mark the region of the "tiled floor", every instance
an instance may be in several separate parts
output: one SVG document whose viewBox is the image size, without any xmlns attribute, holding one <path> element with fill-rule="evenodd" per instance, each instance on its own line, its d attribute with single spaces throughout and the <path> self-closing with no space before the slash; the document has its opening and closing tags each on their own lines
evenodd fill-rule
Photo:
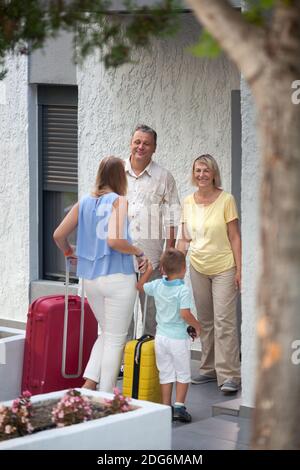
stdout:
<svg viewBox="0 0 300 470">
<path fill-rule="evenodd" d="M 175 450 L 217 450 L 248 449 L 250 437 L 250 419 L 243 418 L 221 414 L 212 418 L 212 405 L 216 403 L 227 401 L 238 397 L 238 394 L 230 395 L 224 395 L 218 388 L 216 382 L 212 382 L 207 384 L 197 385 L 190 385 L 189 391 L 186 403 L 187 408 L 192 416 L 192 423 L 188 424 L 184 424 L 176 422 L 172 424 L 172 448 Z M 192 368 L 197 367 L 197 361 L 192 361 Z"/>
<path fill-rule="evenodd" d="M 235 399 L 239 397 L 241 393 L 225 395 L 218 389 L 216 381 L 200 385 L 190 385 L 186 403 L 187 409 L 192 416 L 192 422 L 187 424 L 176 422 L 172 424 L 172 450 L 245 450 L 249 448 L 251 419 L 224 414 L 212 415 L 212 405 Z M 192 371 L 196 371 L 199 366 L 199 361 L 192 361 Z M 117 385 L 121 388 L 121 382 Z"/>
</svg>

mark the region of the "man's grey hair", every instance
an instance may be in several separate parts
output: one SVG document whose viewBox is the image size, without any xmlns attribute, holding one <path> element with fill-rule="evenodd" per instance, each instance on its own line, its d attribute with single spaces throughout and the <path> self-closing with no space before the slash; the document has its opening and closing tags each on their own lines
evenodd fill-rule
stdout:
<svg viewBox="0 0 300 470">
<path fill-rule="evenodd" d="M 157 144 L 157 134 L 155 130 L 148 126 L 144 124 L 140 124 L 138 125 L 137 125 L 133 132 L 132 137 L 136 131 L 140 131 L 142 132 L 151 134 L 153 136 L 155 145 Z"/>
</svg>

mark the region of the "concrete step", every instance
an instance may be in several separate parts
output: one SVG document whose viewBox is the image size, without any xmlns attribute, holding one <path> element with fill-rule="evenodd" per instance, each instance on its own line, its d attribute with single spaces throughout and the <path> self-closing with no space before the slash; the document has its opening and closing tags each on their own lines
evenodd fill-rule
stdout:
<svg viewBox="0 0 300 470">
<path fill-rule="evenodd" d="M 237 416 L 239 415 L 241 403 L 242 401 L 241 397 L 239 397 L 234 399 L 220 402 L 216 403 L 212 405 L 212 416 L 224 415 L 228 415 Z"/>
</svg>

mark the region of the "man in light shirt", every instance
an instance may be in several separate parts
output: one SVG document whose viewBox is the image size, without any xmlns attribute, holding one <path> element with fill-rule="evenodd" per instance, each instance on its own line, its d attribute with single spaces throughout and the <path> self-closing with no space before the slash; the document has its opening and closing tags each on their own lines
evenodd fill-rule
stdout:
<svg viewBox="0 0 300 470">
<path fill-rule="evenodd" d="M 130 234 L 134 243 L 141 249 L 152 264 L 153 272 L 150 281 L 161 277 L 159 263 L 163 250 L 175 246 L 176 236 L 176 230 L 180 220 L 180 205 L 175 180 L 170 172 L 152 160 L 152 156 L 156 150 L 157 134 L 152 128 L 142 124 L 137 126 L 133 133 L 130 146 L 131 153 L 130 157 L 125 163 L 125 168 L 128 184 L 128 191 L 127 195 L 129 204 L 128 211 L 130 226 Z M 153 296 L 147 302 L 145 332 L 154 336 L 156 331 L 155 308 Z M 143 308 L 144 302 L 144 294 L 141 294 L 140 299 Z M 132 337 L 133 327 L 132 324 L 128 334 Z"/>
</svg>

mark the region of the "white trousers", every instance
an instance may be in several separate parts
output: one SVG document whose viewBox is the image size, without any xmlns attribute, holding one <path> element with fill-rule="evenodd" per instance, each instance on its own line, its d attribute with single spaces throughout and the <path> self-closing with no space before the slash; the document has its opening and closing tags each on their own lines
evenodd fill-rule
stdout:
<svg viewBox="0 0 300 470">
<path fill-rule="evenodd" d="M 128 330 L 133 314 L 136 295 L 136 275 L 113 274 L 106 276 L 101 276 L 92 280 L 85 280 L 85 292 L 90 306 L 98 322 L 101 331 L 93 347 L 90 358 L 84 373 L 84 378 L 93 380 L 99 384 L 99 390 L 107 392 L 112 392 L 115 386 L 120 367 Z"/>
<path fill-rule="evenodd" d="M 182 339 L 174 339 L 159 335 L 155 335 L 155 346 L 156 362 L 159 373 L 159 378 L 160 384 L 175 383 L 173 382 L 187 383 L 191 383 L 191 355 L 190 351 L 191 347 L 191 342 L 190 338 Z"/>
</svg>

